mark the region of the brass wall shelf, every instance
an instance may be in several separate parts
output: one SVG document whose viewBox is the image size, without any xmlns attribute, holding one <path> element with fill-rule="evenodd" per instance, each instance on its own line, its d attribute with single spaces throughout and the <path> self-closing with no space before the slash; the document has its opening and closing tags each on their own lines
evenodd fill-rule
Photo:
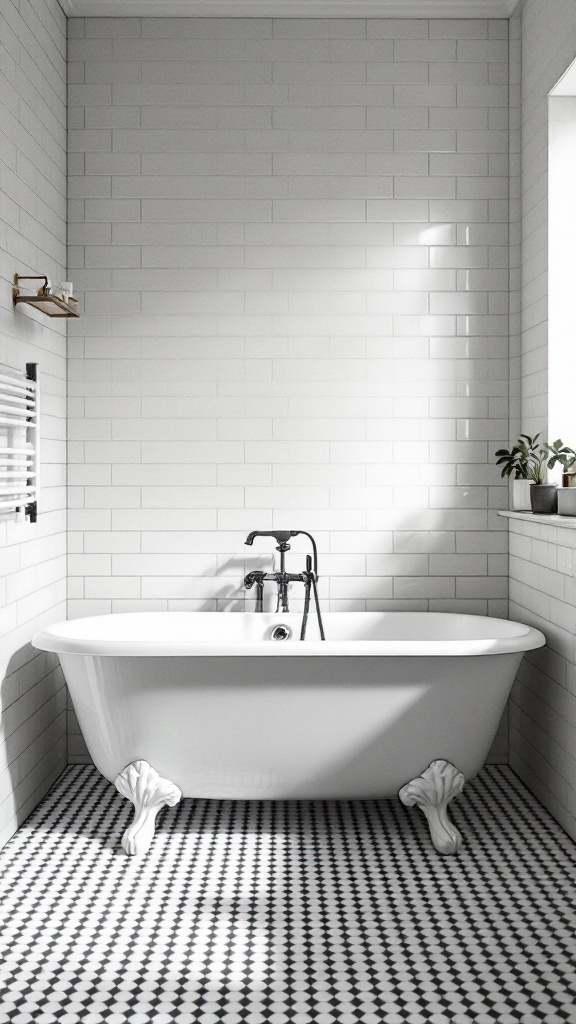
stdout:
<svg viewBox="0 0 576 1024">
<path fill-rule="evenodd" d="M 14 274 L 13 306 L 22 303 L 28 304 L 44 313 L 50 317 L 63 318 L 80 318 L 80 313 L 77 308 L 77 304 L 63 299 L 51 293 L 49 289 L 49 282 L 47 276 L 29 276 Z M 44 283 L 37 294 L 20 294 L 19 281 L 43 281 Z"/>
</svg>

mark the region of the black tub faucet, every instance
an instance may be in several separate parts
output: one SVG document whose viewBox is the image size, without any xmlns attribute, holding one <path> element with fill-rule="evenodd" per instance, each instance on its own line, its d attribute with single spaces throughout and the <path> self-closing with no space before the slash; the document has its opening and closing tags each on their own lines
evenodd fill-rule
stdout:
<svg viewBox="0 0 576 1024">
<path fill-rule="evenodd" d="M 278 591 L 277 610 L 289 612 L 288 597 L 288 583 L 293 582 L 302 582 L 306 585 L 315 585 L 318 578 L 318 559 L 316 542 L 310 533 L 299 530 L 297 531 L 253 531 L 247 536 L 245 544 L 251 547 L 256 537 L 273 537 L 277 543 L 276 549 L 280 554 L 280 567 L 278 572 L 270 573 L 251 572 L 245 578 L 244 583 L 248 590 L 256 583 L 257 587 L 257 594 L 256 611 L 263 610 L 262 595 L 265 580 L 276 581 Z M 313 556 L 313 563 L 309 568 L 308 563 L 304 572 L 297 574 L 286 573 L 285 562 L 286 552 L 290 550 L 290 540 L 298 535 L 303 535 L 309 538 L 312 546 Z"/>
</svg>

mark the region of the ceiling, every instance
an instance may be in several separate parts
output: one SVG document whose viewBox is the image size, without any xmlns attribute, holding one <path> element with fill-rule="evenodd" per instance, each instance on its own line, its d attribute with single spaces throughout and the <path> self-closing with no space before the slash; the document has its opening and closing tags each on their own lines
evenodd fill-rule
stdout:
<svg viewBox="0 0 576 1024">
<path fill-rule="evenodd" d="M 168 17 L 297 17 L 308 18 L 329 17 L 462 18 L 508 18 L 518 4 L 518 0 L 59 0 L 65 12 L 69 16 L 123 17 L 128 16 Z"/>
</svg>

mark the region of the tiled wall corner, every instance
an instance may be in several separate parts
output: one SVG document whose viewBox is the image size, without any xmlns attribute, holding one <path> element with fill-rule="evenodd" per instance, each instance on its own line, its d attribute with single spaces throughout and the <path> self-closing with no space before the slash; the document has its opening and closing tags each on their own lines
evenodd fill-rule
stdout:
<svg viewBox="0 0 576 1024">
<path fill-rule="evenodd" d="M 511 416 L 514 411 L 518 376 L 515 275 L 516 257 L 516 219 L 514 170 L 521 181 L 521 260 L 520 345 L 521 429 L 530 434 L 548 431 L 548 273 L 548 93 L 576 56 L 576 7 L 568 0 L 526 0 L 518 16 L 510 20 L 511 125 L 515 123 L 512 105 L 516 95 L 514 83 L 521 81 L 521 156 L 519 173 L 514 155 L 516 145 L 511 131 L 511 249 Z M 575 836 L 574 720 L 567 709 L 575 699 L 572 679 L 576 625 L 571 623 L 572 563 L 563 556 L 571 545 L 572 533 L 568 530 L 510 521 L 510 616 L 539 625 L 550 641 L 544 651 L 525 656 L 510 706 L 510 764 L 571 835 Z M 521 75 L 517 71 L 515 41 L 521 20 Z"/>
<path fill-rule="evenodd" d="M 521 13 L 516 13 L 509 21 L 509 309 L 509 437 L 511 441 L 515 440 L 521 431 L 522 401 L 522 190 L 522 120 L 521 97 L 522 71 L 522 24 Z"/>
<path fill-rule="evenodd" d="M 510 765 L 572 837 L 576 836 L 576 530 L 544 525 L 518 520 L 510 520 L 510 616 L 540 628 L 547 638 L 547 647 L 525 654 L 510 702 Z"/>
<path fill-rule="evenodd" d="M 66 617 L 66 481 L 65 477 L 66 385 L 66 332 L 61 323 L 12 306 L 13 273 L 47 273 L 54 282 L 66 276 L 66 20 L 57 0 L 4 1 L 0 11 L 0 51 L 2 59 L 2 116 L 0 130 L 0 260 L 0 362 L 22 368 L 27 361 L 38 362 L 42 393 L 41 438 L 41 506 L 37 525 L 0 522 L 0 845 L 7 841 L 66 766 L 65 691 L 57 658 L 33 650 L 29 645 L 33 632 L 43 624 Z"/>
</svg>

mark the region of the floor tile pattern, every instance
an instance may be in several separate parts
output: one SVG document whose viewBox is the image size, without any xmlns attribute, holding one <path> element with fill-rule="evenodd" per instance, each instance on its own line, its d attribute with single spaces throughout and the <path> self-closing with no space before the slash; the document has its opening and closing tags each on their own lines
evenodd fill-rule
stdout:
<svg viewBox="0 0 576 1024">
<path fill-rule="evenodd" d="M 0 934 L 0 1023 L 21 1024 L 402 1024 L 558 1024 L 576 1021 L 576 849 L 508 768 L 487 767 L 452 805 L 453 818 L 466 839 L 462 855 L 447 859 L 433 851 L 422 814 L 395 801 L 253 803 L 188 800 L 162 813 L 150 853 L 143 859 L 127 859 L 117 842 L 132 809 L 91 766 L 70 767 L 0 856 L 1 929 Z"/>
</svg>

